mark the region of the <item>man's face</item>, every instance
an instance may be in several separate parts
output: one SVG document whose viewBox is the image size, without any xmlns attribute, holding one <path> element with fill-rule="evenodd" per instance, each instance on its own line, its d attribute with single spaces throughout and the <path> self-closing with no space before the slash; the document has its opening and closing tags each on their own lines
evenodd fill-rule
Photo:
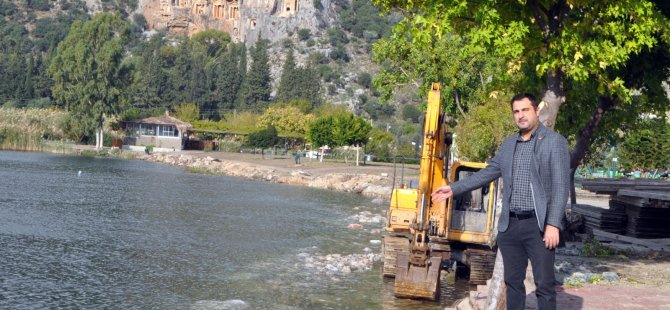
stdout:
<svg viewBox="0 0 670 310">
<path fill-rule="evenodd" d="M 516 124 L 518 128 L 521 132 L 525 132 L 534 130 L 539 124 L 539 110 L 537 110 L 527 98 L 522 98 L 524 99 L 518 101 L 514 101 L 512 105 L 513 116 Z"/>
</svg>

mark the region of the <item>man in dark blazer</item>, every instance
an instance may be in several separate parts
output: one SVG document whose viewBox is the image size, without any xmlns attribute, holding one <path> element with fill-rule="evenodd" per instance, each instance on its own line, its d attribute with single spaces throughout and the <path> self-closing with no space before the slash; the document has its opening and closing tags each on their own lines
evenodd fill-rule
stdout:
<svg viewBox="0 0 670 310">
<path fill-rule="evenodd" d="M 569 166 L 570 158 L 566 139 L 543 125 L 539 120 L 538 104 L 534 96 L 529 94 L 520 94 L 512 97 L 511 104 L 514 119 L 519 131 L 506 139 L 501 145 L 493 159 L 488 162 L 488 166 L 469 177 L 447 186 L 440 187 L 432 193 L 433 203 L 439 203 L 451 197 L 481 187 L 502 176 L 503 180 L 503 207 L 498 224 L 497 243 L 503 257 L 505 282 L 507 286 L 507 310 L 525 309 L 525 289 L 524 282 L 528 260 L 530 259 L 535 280 L 538 309 L 556 309 L 556 300 L 554 267 L 555 249 L 559 242 L 559 230 L 563 229 L 562 222 L 565 207 L 567 203 L 570 171 Z"/>
</svg>

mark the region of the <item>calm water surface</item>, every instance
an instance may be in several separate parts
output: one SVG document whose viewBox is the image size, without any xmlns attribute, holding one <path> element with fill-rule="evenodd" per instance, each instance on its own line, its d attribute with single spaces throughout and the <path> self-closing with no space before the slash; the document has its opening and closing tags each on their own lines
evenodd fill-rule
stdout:
<svg viewBox="0 0 670 310">
<path fill-rule="evenodd" d="M 367 246 L 377 253 L 381 248 L 368 242 L 382 237 L 369 229 L 381 228 L 381 224 L 364 225 L 367 229 L 356 232 L 346 228 L 353 216 L 363 211 L 383 214 L 386 206 L 373 204 L 366 197 L 307 188 L 188 173 L 179 168 L 147 162 L 20 152 L 0 152 L 0 308 L 30 309 L 34 308 L 197 309 L 394 309 L 411 307 L 417 309 L 441 309 L 467 294 L 463 285 L 443 285 L 440 302 L 424 302 L 394 299 L 392 281 L 382 281 L 378 264 L 370 271 L 329 275 L 302 268 L 297 255 L 361 254 Z"/>
</svg>

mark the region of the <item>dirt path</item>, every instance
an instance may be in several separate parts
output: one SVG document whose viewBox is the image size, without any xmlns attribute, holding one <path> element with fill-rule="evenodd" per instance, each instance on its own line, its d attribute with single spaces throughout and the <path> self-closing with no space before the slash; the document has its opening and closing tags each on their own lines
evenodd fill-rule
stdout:
<svg viewBox="0 0 670 310">
<path fill-rule="evenodd" d="M 302 158 L 298 165 L 292 157 L 285 156 L 281 157 L 264 158 L 260 155 L 217 152 L 187 151 L 182 152 L 156 153 L 150 155 L 142 154 L 136 158 L 173 165 L 183 166 L 192 171 L 239 177 L 256 180 L 312 187 L 338 191 L 356 193 L 382 199 L 389 199 L 395 177 L 395 185 L 405 184 L 418 177 L 418 165 L 407 166 L 403 169 L 397 169 L 397 177 L 394 173 L 393 164 L 383 163 L 369 163 L 357 166 L 353 163 L 335 162 L 330 160 L 322 162 Z"/>
<path fill-rule="evenodd" d="M 270 167 L 287 171 L 298 170 L 308 172 L 313 175 L 324 175 L 336 173 L 350 173 L 380 175 L 385 174 L 392 178 L 394 170 L 393 163 L 367 162 L 364 165 L 361 161 L 357 167 L 354 162 L 336 162 L 332 160 L 327 160 L 320 162 L 316 159 L 311 159 L 303 157 L 300 160 L 300 164 L 296 164 L 292 156 L 274 156 L 270 159 L 264 158 L 259 154 L 247 154 L 239 153 L 217 152 L 187 151 L 177 152 L 183 154 L 201 157 L 208 156 L 219 159 L 243 162 L 261 166 Z M 418 165 L 405 165 L 405 176 L 410 177 L 417 178 L 419 173 L 419 169 Z M 398 165 L 398 178 L 400 178 L 400 165 Z"/>
</svg>

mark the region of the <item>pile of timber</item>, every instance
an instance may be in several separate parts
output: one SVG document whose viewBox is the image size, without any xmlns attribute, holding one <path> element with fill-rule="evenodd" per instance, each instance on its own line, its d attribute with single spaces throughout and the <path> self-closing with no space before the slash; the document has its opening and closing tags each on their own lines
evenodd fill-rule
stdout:
<svg viewBox="0 0 670 310">
<path fill-rule="evenodd" d="M 607 246 L 623 250 L 631 250 L 636 252 L 661 251 L 670 252 L 670 238 L 660 239 L 644 239 L 620 235 L 594 229 L 593 231 L 593 235 L 596 240 L 607 243 Z"/>
<path fill-rule="evenodd" d="M 603 194 L 616 195 L 619 190 L 657 191 L 669 193 L 670 191 L 670 181 L 666 180 L 644 179 L 609 179 L 602 178 L 598 179 L 594 179 L 584 180 L 582 183 L 582 188 L 599 194 Z"/>
<path fill-rule="evenodd" d="M 572 205 L 572 211 L 583 216 L 586 233 L 592 234 L 594 229 L 619 234 L 626 232 L 626 224 L 627 214 L 620 208 L 612 208 L 608 209 L 581 204 Z"/>
<path fill-rule="evenodd" d="M 623 206 L 628 217 L 628 221 L 626 227 L 626 235 L 639 238 L 669 238 L 670 236 L 670 206 L 670 192 L 657 192 L 626 190 L 619 190 L 618 195 L 611 198 L 610 205 Z"/>
<path fill-rule="evenodd" d="M 636 238 L 670 238 L 670 189 L 670 181 L 666 180 L 634 179 L 598 179 L 594 180 L 584 180 L 583 188 L 597 193 L 610 194 L 610 209 L 601 212 L 607 215 L 597 214 L 594 219 L 592 210 L 587 210 L 592 217 L 590 228 L 588 215 L 584 214 L 589 232 L 596 230 L 629 236 Z M 611 224 L 612 220 L 611 210 L 625 214 L 626 220 L 619 229 L 613 229 Z"/>
</svg>

